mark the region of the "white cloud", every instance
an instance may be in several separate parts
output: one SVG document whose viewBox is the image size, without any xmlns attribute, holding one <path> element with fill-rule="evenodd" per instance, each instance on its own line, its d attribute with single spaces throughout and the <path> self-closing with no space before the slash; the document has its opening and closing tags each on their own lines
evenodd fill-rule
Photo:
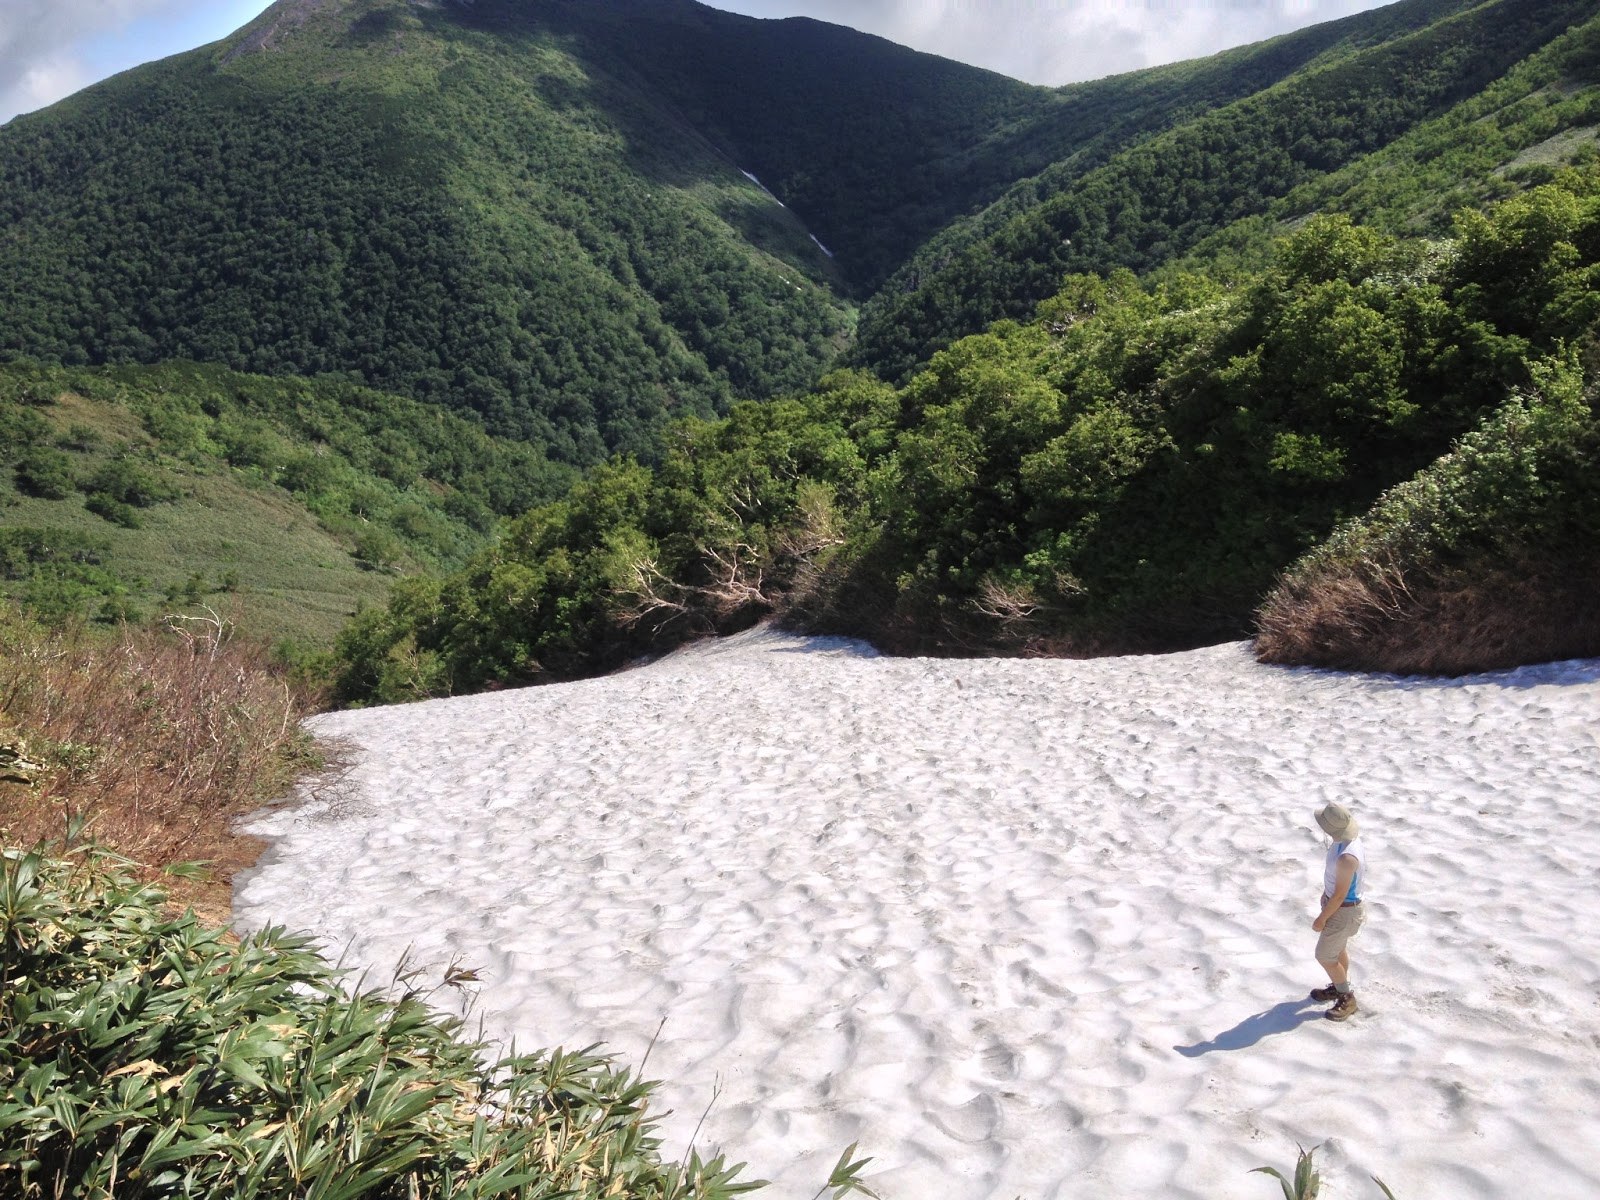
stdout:
<svg viewBox="0 0 1600 1200">
<path fill-rule="evenodd" d="M 87 84 L 143 62 L 186 51 L 243 23 L 265 6 L 267 0 L 0 0 L 0 121 L 51 103 Z"/>
<path fill-rule="evenodd" d="M 802 15 L 846 25 L 924 50 L 989 68 L 1036 83 L 1056 85 L 1205 55 L 1377 7 L 1386 0 L 931 0 L 710 0 L 715 6 L 762 17 Z"/>
<path fill-rule="evenodd" d="M 0 121 L 8 120 L 10 116 L 44 107 L 78 90 L 91 81 L 81 64 L 70 55 L 59 54 L 40 58 L 23 68 L 19 77 L 13 77 L 9 63 L 1 59 L 0 77 L 10 80 L 7 86 L 0 88 Z"/>
<path fill-rule="evenodd" d="M 119 32 L 137 19 L 173 8 L 179 0 L 5 0 L 0 5 L 0 121 L 53 102 L 87 84 L 98 74 L 85 58 L 85 44 L 94 38 Z"/>
<path fill-rule="evenodd" d="M 874 33 L 906 45 L 986 67 L 1037 83 L 1058 84 L 1199 56 L 1378 6 L 1386 0 L 710 0 L 715 6 L 758 16 L 807 15 Z M 264 7 L 266 0 L 0 0 L 0 121 L 50 103 L 115 70 L 186 50 L 237 27 Z"/>
</svg>

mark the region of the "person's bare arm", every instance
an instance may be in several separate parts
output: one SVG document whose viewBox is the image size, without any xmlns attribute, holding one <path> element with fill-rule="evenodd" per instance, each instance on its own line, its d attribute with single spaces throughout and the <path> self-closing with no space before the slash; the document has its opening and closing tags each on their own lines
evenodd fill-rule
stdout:
<svg viewBox="0 0 1600 1200">
<path fill-rule="evenodd" d="M 1358 866 L 1358 861 L 1354 855 L 1343 854 L 1337 859 L 1334 894 L 1326 900 L 1320 913 L 1313 923 L 1313 930 L 1320 933 L 1333 915 L 1337 913 L 1349 891 Z"/>
</svg>

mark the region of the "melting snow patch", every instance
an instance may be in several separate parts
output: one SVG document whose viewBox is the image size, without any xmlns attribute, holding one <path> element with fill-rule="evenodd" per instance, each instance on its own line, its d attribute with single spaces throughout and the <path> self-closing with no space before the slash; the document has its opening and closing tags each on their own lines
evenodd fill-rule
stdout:
<svg viewBox="0 0 1600 1200">
<path fill-rule="evenodd" d="M 859 643 L 756 630 L 589 682 L 318 716 L 310 727 L 356 747 L 347 798 L 255 819 L 275 847 L 238 885 L 234 911 L 242 929 L 278 922 L 311 932 L 349 965 L 385 979 L 409 947 L 416 962 L 476 968 L 476 1004 L 489 1032 L 526 1047 L 604 1043 L 636 1065 L 666 1018 L 648 1067 L 665 1084 L 663 1133 L 676 1157 L 721 1081 L 697 1148 L 723 1147 L 774 1183 L 771 1200 L 810 1200 L 841 1147 L 857 1140 L 885 1197 L 989 1200 L 1105 1193 L 1134 1200 L 1243 1194 L 1250 1168 L 1292 1164 L 1295 1145 L 1328 1144 L 1320 1166 L 1339 1196 L 1368 1196 L 1376 1174 L 1407 1200 L 1501 1200 L 1535 1191 L 1542 1200 L 1600 1197 L 1600 1161 L 1590 1152 L 1600 1111 L 1597 924 L 1600 662 L 1567 663 L 1441 683 L 1260 667 L 1241 644 L 1169 656 L 1073 661 L 880 659 Z M 1368 841 L 1370 921 L 1351 947 L 1360 1014 L 1335 1026 L 1306 993 L 1326 980 L 1311 958 L 1324 851 L 1312 810 L 1333 799 L 1353 807 Z"/>
<path fill-rule="evenodd" d="M 757 176 L 748 171 L 741 169 L 741 173 L 758 187 L 765 194 L 781 207 L 786 207 L 761 181 Z"/>
</svg>

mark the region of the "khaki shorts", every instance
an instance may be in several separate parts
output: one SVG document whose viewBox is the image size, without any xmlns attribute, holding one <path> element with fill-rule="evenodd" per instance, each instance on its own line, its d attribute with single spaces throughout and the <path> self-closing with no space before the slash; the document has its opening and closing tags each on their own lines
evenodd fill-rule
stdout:
<svg viewBox="0 0 1600 1200">
<path fill-rule="evenodd" d="M 1340 908 L 1327 922 L 1316 945 L 1315 956 L 1318 961 L 1327 963 L 1336 961 L 1345 950 L 1349 941 L 1359 932 L 1366 919 L 1366 910 L 1363 902 L 1347 908 Z"/>
</svg>

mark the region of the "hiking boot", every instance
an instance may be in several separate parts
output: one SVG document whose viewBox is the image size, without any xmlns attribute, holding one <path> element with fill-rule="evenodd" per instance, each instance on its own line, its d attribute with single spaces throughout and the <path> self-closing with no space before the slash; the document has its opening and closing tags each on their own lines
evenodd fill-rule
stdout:
<svg viewBox="0 0 1600 1200">
<path fill-rule="evenodd" d="M 1330 983 L 1329 985 L 1312 989 L 1309 994 L 1312 1000 L 1322 1003 L 1329 1003 L 1337 1000 L 1339 993 L 1336 987 Z"/>
<path fill-rule="evenodd" d="M 1327 1019 L 1334 1021 L 1345 1021 L 1360 1010 L 1353 992 L 1339 996 L 1333 1006 L 1324 1014 Z"/>
</svg>

